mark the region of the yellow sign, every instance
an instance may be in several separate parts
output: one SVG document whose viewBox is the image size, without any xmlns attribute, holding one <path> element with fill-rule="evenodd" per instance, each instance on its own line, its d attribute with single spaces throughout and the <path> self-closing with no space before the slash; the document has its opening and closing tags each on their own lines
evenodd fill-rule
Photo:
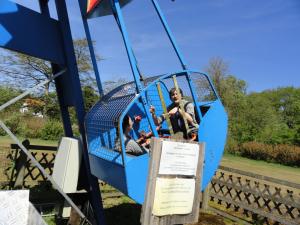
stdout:
<svg viewBox="0 0 300 225">
<path fill-rule="evenodd" d="M 174 179 L 166 178 L 157 178 L 156 183 L 153 208 L 152 214 L 156 216 L 161 216 L 177 214 L 188 214 L 192 212 L 193 203 L 195 190 L 195 179 L 172 178 Z"/>
</svg>

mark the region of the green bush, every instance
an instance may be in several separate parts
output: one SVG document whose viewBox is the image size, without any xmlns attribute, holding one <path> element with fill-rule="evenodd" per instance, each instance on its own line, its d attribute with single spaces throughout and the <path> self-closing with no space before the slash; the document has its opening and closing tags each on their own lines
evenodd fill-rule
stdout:
<svg viewBox="0 0 300 225">
<path fill-rule="evenodd" d="M 241 155 L 241 156 L 257 160 L 263 160 L 269 162 L 274 162 L 290 166 L 295 166 L 300 167 L 300 147 L 296 146 L 280 144 L 278 145 L 271 145 L 255 142 L 248 142 L 240 145 L 234 148 L 233 150 L 229 151 L 231 153 Z"/>
<path fill-rule="evenodd" d="M 25 119 L 25 128 L 24 137 L 27 138 L 41 138 L 41 132 L 44 127 L 46 123 L 46 120 L 43 118 L 35 117 L 31 116 L 27 116 Z"/>
<path fill-rule="evenodd" d="M 45 125 L 41 130 L 40 134 L 40 138 L 46 140 L 57 140 L 63 136 L 64 134 L 63 127 L 61 122 L 56 120 L 48 120 Z"/>
<path fill-rule="evenodd" d="M 287 145 L 278 145 L 274 146 L 274 151 L 273 149 L 275 161 L 285 165 L 296 166 L 300 167 L 300 147 Z"/>
<path fill-rule="evenodd" d="M 8 113 L 10 114 L 6 114 L 6 116 L 3 122 L 9 128 L 13 134 L 22 136 L 23 134 L 24 136 L 25 128 L 24 119 L 20 113 Z M 7 135 L 5 131 L 2 129 L 0 129 L 0 135 L 3 136 Z"/>
</svg>

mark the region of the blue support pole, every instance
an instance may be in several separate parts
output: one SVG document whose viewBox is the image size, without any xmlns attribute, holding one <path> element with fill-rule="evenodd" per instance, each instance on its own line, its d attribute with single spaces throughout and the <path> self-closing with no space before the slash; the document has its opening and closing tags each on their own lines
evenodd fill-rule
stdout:
<svg viewBox="0 0 300 225">
<path fill-rule="evenodd" d="M 102 96 L 104 95 L 103 88 L 99 72 L 96 58 L 93 46 L 93 43 L 91 39 L 90 29 L 89 28 L 86 16 L 85 15 L 86 12 L 85 11 L 86 7 L 84 3 L 86 2 L 82 0 L 78 0 L 80 6 L 81 14 L 82 19 L 87 40 L 91 58 L 92 64 L 94 71 L 96 79 L 98 89 L 100 96 Z"/>
<path fill-rule="evenodd" d="M 161 9 L 156 0 L 151 0 L 158 15 L 168 36 L 170 41 L 171 41 L 173 47 L 180 62 L 183 69 L 186 70 L 187 68 L 187 64 L 183 56 L 180 51 L 178 46 L 172 33 L 164 16 Z"/>
<path fill-rule="evenodd" d="M 113 1 L 112 5 L 113 9 L 117 24 L 119 25 L 126 49 L 127 54 L 129 59 L 131 68 L 134 78 L 137 88 L 137 93 L 140 93 L 142 90 L 143 86 L 139 79 L 139 74 L 137 69 L 136 62 L 134 56 L 126 29 L 122 13 L 120 5 L 119 0 L 111 0 Z"/>
<path fill-rule="evenodd" d="M 105 225 L 104 214 L 100 192 L 99 188 L 98 179 L 91 174 L 88 152 L 87 147 L 87 143 L 85 131 L 84 126 L 84 119 L 85 113 L 83 99 L 79 77 L 78 70 L 76 66 L 76 61 L 71 32 L 66 6 L 65 0 L 55 0 L 58 17 L 60 24 L 60 28 L 62 33 L 64 50 L 65 54 L 68 73 L 69 83 L 64 85 L 68 85 L 72 87 L 69 91 L 72 92 L 73 100 L 73 104 L 75 107 L 79 128 L 82 140 L 83 148 L 83 163 L 85 174 L 87 182 L 86 190 L 88 191 L 90 201 L 92 205 L 97 225 Z"/>
<path fill-rule="evenodd" d="M 181 64 L 182 68 L 185 70 L 187 70 L 187 64 L 183 56 L 180 51 L 178 46 L 172 33 L 165 18 L 159 5 L 156 0 L 151 0 L 158 15 L 160 19 L 172 45 Z M 191 90 L 193 100 L 194 100 L 195 105 L 197 103 L 197 99 L 195 93 L 196 93 L 192 83 L 191 80 L 190 73 L 188 70 L 186 75 L 189 86 L 192 91 Z M 202 121 L 202 115 L 200 110 L 199 107 L 196 107 L 196 111 L 199 116 L 199 117 Z"/>
<path fill-rule="evenodd" d="M 61 77 L 59 77 L 55 79 L 55 83 L 58 101 L 59 103 L 61 114 L 64 129 L 64 133 L 66 137 L 73 137 L 73 134 L 71 122 L 69 113 L 68 108 L 64 102 L 63 96 L 63 92 L 62 81 Z M 50 14 L 48 4 L 48 0 L 39 0 L 39 4 L 40 8 L 42 14 L 50 18 Z M 51 63 L 52 70 L 53 74 L 55 74 L 62 70 L 64 68 L 57 64 Z M 67 75 L 66 74 L 66 73 L 62 75 L 63 76 Z"/>
<path fill-rule="evenodd" d="M 131 50 L 133 54 L 134 63 L 136 66 L 140 79 L 140 81 L 144 80 L 143 76 L 139 68 L 137 60 L 135 55 L 132 49 Z M 118 17 L 114 11 L 113 14 L 117 23 L 118 26 L 121 33 L 123 32 L 121 28 L 120 23 Z"/>
<path fill-rule="evenodd" d="M 57 95 L 58 100 L 60 108 L 63 125 L 64 129 L 64 133 L 66 137 L 73 137 L 72 125 L 71 122 L 70 115 L 68 110 L 68 106 L 66 105 L 64 100 L 63 81 L 62 77 L 59 77 L 55 79 L 55 84 Z M 52 71 L 54 74 L 62 70 L 62 67 L 56 64 L 51 64 L 52 68 Z M 67 74 L 67 72 L 66 72 L 61 76 L 66 76 Z"/>
<path fill-rule="evenodd" d="M 132 50 L 128 35 L 126 29 L 122 14 L 121 9 L 119 2 L 119 0 L 111 0 L 112 7 L 116 21 L 121 31 L 121 32 L 126 49 L 127 54 L 129 59 L 131 68 L 134 78 L 136 85 L 137 93 L 139 94 L 142 92 L 143 86 L 139 78 L 139 73 L 137 67 L 136 61 Z M 143 104 L 144 110 L 146 114 L 149 123 L 152 131 L 155 137 L 156 136 L 157 138 L 158 134 L 156 128 L 149 110 L 150 108 L 144 95 L 145 94 L 141 94 L 141 100 Z"/>
</svg>

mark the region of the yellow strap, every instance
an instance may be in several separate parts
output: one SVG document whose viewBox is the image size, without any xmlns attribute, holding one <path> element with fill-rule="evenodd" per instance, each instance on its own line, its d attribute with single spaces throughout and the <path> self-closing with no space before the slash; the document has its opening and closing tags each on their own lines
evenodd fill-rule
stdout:
<svg viewBox="0 0 300 225">
<path fill-rule="evenodd" d="M 174 134 L 174 133 L 170 119 L 167 109 L 163 96 L 161 87 L 159 82 L 155 85 L 157 85 L 157 88 L 159 96 L 162 106 L 164 114 L 168 127 L 169 130 L 172 137 Z"/>
<path fill-rule="evenodd" d="M 189 128 L 187 120 L 185 114 L 184 105 L 183 107 L 182 98 L 179 103 L 179 106 L 182 112 L 183 112 L 182 117 L 183 115 L 184 125 L 187 133 L 188 135 L 189 129 Z M 180 94 L 181 96 L 181 93 L 179 89 L 178 83 L 176 77 L 176 75 L 173 75 L 172 78 L 173 78 L 174 86 L 176 90 L 177 94 Z"/>
</svg>

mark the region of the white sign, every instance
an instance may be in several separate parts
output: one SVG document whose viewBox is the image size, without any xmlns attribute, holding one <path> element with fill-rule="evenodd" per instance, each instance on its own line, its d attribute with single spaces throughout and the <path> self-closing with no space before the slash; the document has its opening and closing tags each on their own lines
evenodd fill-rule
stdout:
<svg viewBox="0 0 300 225">
<path fill-rule="evenodd" d="M 157 178 L 156 183 L 153 208 L 152 214 L 156 216 L 161 216 L 177 214 L 188 214 L 192 212 L 193 203 L 194 199 L 195 187 L 195 179 L 187 179 L 177 178 L 173 179 L 167 178 Z"/>
<path fill-rule="evenodd" d="M 39 213 L 29 201 L 29 190 L 15 190 L 13 191 L 0 191 L 0 225 L 47 225 Z"/>
<path fill-rule="evenodd" d="M 29 204 L 29 190 L 19 190 L 15 191 L 1 191 L 0 194 L 0 225 L 26 225 L 28 220 Z"/>
<path fill-rule="evenodd" d="M 196 172 L 197 168 L 199 153 L 199 144 L 186 143 L 167 141 L 162 141 L 162 150 L 160 163 L 159 170 L 159 174 L 176 175 L 189 175 L 196 176 Z"/>
</svg>

